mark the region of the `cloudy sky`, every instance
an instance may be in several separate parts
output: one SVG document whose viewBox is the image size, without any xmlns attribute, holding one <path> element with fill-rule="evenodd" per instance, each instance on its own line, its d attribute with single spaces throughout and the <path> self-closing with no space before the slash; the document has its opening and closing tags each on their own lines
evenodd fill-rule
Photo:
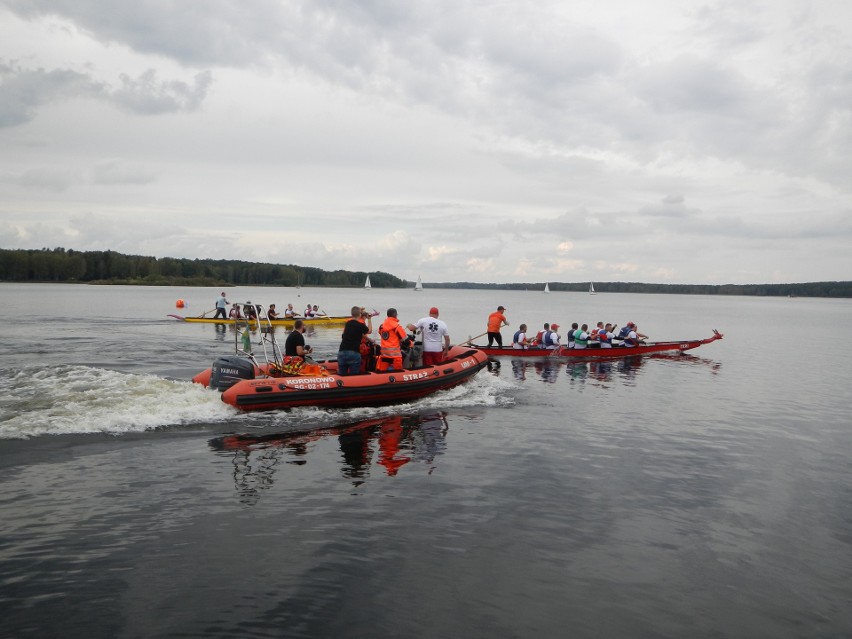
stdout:
<svg viewBox="0 0 852 639">
<path fill-rule="evenodd" d="M 437 0 L 0 0 L 0 248 L 58 247 L 192 258 L 230 258 L 393 273 L 409 280 L 503 282 L 635 281 L 669 283 L 760 283 L 852 279 L 852 6 L 848 0 L 683 1 Z"/>
</svg>

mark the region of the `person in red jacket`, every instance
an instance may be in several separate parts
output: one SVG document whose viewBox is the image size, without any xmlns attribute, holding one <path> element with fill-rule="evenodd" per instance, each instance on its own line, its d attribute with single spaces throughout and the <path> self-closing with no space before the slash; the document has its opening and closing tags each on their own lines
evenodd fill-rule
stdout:
<svg viewBox="0 0 852 639">
<path fill-rule="evenodd" d="M 380 338 L 380 354 L 376 367 L 376 371 L 397 370 L 402 370 L 402 343 L 407 337 L 406 329 L 401 326 L 397 317 L 397 311 L 394 307 L 387 310 L 387 316 L 378 330 Z"/>
</svg>

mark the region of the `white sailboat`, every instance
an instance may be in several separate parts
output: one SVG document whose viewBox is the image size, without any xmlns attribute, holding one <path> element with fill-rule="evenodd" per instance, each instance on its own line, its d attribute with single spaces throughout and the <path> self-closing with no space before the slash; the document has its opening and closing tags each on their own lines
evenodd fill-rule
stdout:
<svg viewBox="0 0 852 639">
<path fill-rule="evenodd" d="M 420 275 L 418 275 L 417 281 L 413 290 L 416 291 L 421 291 L 423 290 L 423 286 L 422 281 Z"/>
<path fill-rule="evenodd" d="M 548 293 L 550 292 L 549 287 L 549 283 L 546 283 L 543 291 L 544 293 Z"/>
<path fill-rule="evenodd" d="M 589 294 L 594 295 L 596 294 L 593 283 L 590 282 Z"/>
<path fill-rule="evenodd" d="M 369 278 L 369 274 L 366 278 L 366 283 L 365 281 L 364 288 L 367 289 L 371 289 L 370 276 Z"/>
</svg>

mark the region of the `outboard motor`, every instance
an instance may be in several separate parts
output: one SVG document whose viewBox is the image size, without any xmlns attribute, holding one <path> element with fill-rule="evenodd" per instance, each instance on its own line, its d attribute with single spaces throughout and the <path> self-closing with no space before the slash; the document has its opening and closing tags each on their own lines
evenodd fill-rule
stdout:
<svg viewBox="0 0 852 639">
<path fill-rule="evenodd" d="M 250 379 L 254 379 L 255 375 L 254 369 L 254 365 L 250 360 L 235 356 L 224 356 L 216 359 L 212 366 L 210 381 L 210 387 L 219 391 L 223 391 L 228 389 L 241 380 Z"/>
</svg>

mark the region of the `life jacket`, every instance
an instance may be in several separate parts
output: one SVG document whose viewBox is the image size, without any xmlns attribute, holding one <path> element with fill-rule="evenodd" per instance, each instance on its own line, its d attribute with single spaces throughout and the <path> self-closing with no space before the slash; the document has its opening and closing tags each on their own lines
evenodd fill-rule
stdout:
<svg viewBox="0 0 852 639">
<path fill-rule="evenodd" d="M 601 329 L 598 333 L 598 337 L 601 344 L 612 344 L 612 334 L 605 331 L 605 330 Z"/>
<path fill-rule="evenodd" d="M 629 334 L 631 330 L 631 327 L 627 326 L 623 326 L 620 330 L 618 334 L 618 338 L 621 339 L 626 339 Z"/>
<path fill-rule="evenodd" d="M 598 340 L 600 332 L 602 329 L 596 327 L 591 331 L 589 339 L 592 340 Z"/>
<path fill-rule="evenodd" d="M 581 339 L 581 335 L 585 332 L 581 329 L 577 329 L 574 333 L 574 339 L 575 345 L 582 347 L 586 347 L 588 340 L 588 334 L 586 339 Z"/>
<path fill-rule="evenodd" d="M 379 328 L 379 335 L 381 339 L 381 356 L 389 358 L 402 358 L 401 341 L 405 336 L 404 329 L 401 336 L 399 320 L 393 317 L 388 317 Z"/>
<path fill-rule="evenodd" d="M 523 331 L 519 330 L 514 333 L 513 338 L 513 345 L 517 344 L 522 348 L 526 348 L 526 345 L 521 343 L 520 341 L 520 337 L 523 333 Z"/>
<path fill-rule="evenodd" d="M 544 334 L 543 341 L 544 346 L 552 346 L 556 343 L 553 337 L 553 331 L 548 331 Z"/>
<path fill-rule="evenodd" d="M 285 356 L 280 365 L 273 366 L 271 373 L 288 376 L 329 376 L 328 370 L 322 365 L 312 362 L 306 362 L 301 356 Z"/>
<path fill-rule="evenodd" d="M 532 345 L 538 345 L 547 342 L 545 342 L 547 334 L 544 330 L 540 330 L 532 342 Z"/>
</svg>

